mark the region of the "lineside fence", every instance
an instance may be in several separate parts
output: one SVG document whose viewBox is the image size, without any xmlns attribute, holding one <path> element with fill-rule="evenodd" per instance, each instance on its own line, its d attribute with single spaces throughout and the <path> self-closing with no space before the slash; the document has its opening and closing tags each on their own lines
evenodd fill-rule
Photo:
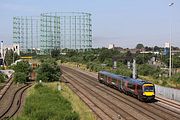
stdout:
<svg viewBox="0 0 180 120">
<path fill-rule="evenodd" d="M 180 90 L 172 88 L 164 87 L 157 85 L 155 85 L 155 87 L 156 95 L 157 95 L 170 99 L 180 102 Z"/>
</svg>

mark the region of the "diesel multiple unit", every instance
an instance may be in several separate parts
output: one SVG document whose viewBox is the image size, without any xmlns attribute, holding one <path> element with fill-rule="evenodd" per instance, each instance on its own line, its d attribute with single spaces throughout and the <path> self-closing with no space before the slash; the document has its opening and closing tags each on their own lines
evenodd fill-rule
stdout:
<svg viewBox="0 0 180 120">
<path fill-rule="evenodd" d="M 139 100 L 144 101 L 150 101 L 154 99 L 155 97 L 155 89 L 154 84 L 151 83 L 143 80 L 135 79 L 134 79 L 120 75 L 118 75 L 105 71 L 99 71 L 98 75 L 98 79 L 100 83 L 103 83 L 125 93 L 126 94 L 132 95 L 138 98 Z"/>
</svg>

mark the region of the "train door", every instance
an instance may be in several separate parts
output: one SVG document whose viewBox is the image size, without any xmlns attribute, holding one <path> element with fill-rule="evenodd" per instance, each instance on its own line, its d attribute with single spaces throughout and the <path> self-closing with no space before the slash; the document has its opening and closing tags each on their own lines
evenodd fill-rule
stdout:
<svg viewBox="0 0 180 120">
<path fill-rule="evenodd" d="M 118 81 L 118 88 L 121 92 L 123 88 L 121 87 L 123 87 L 122 83 L 123 85 L 123 81 L 124 80 L 120 79 Z"/>
<path fill-rule="evenodd" d="M 129 93 L 134 94 L 135 94 L 135 84 L 131 82 L 128 82 L 127 86 L 128 88 Z"/>
<path fill-rule="evenodd" d="M 108 85 L 112 85 L 111 80 L 112 82 L 112 78 L 111 77 L 107 77 L 107 83 Z"/>
<path fill-rule="evenodd" d="M 103 79 L 104 77 L 103 81 L 106 85 L 107 83 L 107 78 L 109 78 L 105 75 L 103 75 Z"/>
<path fill-rule="evenodd" d="M 116 89 L 118 89 L 119 83 L 120 82 L 117 78 L 116 80 Z"/>
<path fill-rule="evenodd" d="M 122 88 L 121 88 L 123 92 L 125 92 L 127 88 L 126 86 L 128 86 L 126 84 L 128 83 L 124 80 L 123 79 L 121 87 L 122 85 Z"/>
<path fill-rule="evenodd" d="M 135 88 L 134 93 L 136 96 L 138 93 L 137 86 L 139 85 L 135 84 Z"/>
<path fill-rule="evenodd" d="M 115 78 L 111 78 L 111 85 L 114 87 L 116 87 L 117 84 L 117 80 Z"/>
<path fill-rule="evenodd" d="M 139 95 L 142 94 L 142 86 L 138 85 L 137 86 L 137 92 Z"/>
</svg>

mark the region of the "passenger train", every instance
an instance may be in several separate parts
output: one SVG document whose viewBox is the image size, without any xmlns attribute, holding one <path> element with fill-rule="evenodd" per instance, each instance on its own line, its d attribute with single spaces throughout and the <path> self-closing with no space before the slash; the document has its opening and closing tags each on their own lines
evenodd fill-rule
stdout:
<svg viewBox="0 0 180 120">
<path fill-rule="evenodd" d="M 125 93 L 126 94 L 131 95 L 136 97 L 141 101 L 149 101 L 154 100 L 155 96 L 155 85 L 150 82 L 145 81 L 143 80 L 137 79 L 133 79 L 129 77 L 127 77 L 120 75 L 115 74 L 105 71 L 99 71 L 98 74 L 98 79 L 100 83 L 103 83 L 114 88 L 119 90 L 120 91 Z"/>
</svg>

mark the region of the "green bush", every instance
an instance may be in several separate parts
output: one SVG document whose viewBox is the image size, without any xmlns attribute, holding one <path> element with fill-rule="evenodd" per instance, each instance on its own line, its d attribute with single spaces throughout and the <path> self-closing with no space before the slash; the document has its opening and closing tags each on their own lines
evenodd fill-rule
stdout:
<svg viewBox="0 0 180 120">
<path fill-rule="evenodd" d="M 19 62 L 15 65 L 12 66 L 12 69 L 14 69 L 15 73 L 14 79 L 16 83 L 19 82 L 20 83 L 24 83 L 28 80 L 29 74 L 32 70 L 31 66 L 30 65 L 27 61 L 23 61 Z"/>
<path fill-rule="evenodd" d="M 80 119 L 78 114 L 77 113 L 73 111 L 72 107 L 69 101 L 66 100 L 59 92 L 60 91 L 50 89 L 46 86 L 37 85 L 34 93 L 30 95 L 27 99 L 24 107 L 24 111 L 22 112 L 22 116 L 18 117 L 17 120 L 78 120 Z"/>
<path fill-rule="evenodd" d="M 180 84 L 180 73 L 178 73 L 174 75 L 171 77 L 171 80 L 175 82 L 176 84 Z"/>
<path fill-rule="evenodd" d="M 60 79 L 61 73 L 60 67 L 53 59 L 51 60 L 47 60 L 43 61 L 43 62 L 39 67 L 36 72 L 37 72 L 37 81 L 41 80 L 45 82 L 59 81 L 58 80 Z"/>
<path fill-rule="evenodd" d="M 147 75 L 153 76 L 154 74 L 154 77 L 157 77 L 160 71 L 159 69 L 147 64 L 143 64 L 145 65 L 139 65 L 138 68 L 138 72 L 140 75 L 149 76 Z"/>
<path fill-rule="evenodd" d="M 16 64 L 14 67 L 15 72 L 24 72 L 27 76 L 29 73 L 29 71 L 30 73 L 32 69 L 31 68 L 30 64 L 29 63 L 25 61 L 20 61 L 22 62 L 17 62 L 17 66 Z"/>
<path fill-rule="evenodd" d="M 4 74 L 0 73 L 0 83 L 4 82 L 5 80 L 6 79 Z"/>
<path fill-rule="evenodd" d="M 130 77 L 132 73 L 129 69 L 119 68 L 117 70 L 116 68 L 113 72 L 117 74 L 120 74 L 121 75 Z"/>
<path fill-rule="evenodd" d="M 25 83 L 27 80 L 27 75 L 23 72 L 15 72 L 14 77 L 14 81 L 17 83 Z"/>
</svg>

